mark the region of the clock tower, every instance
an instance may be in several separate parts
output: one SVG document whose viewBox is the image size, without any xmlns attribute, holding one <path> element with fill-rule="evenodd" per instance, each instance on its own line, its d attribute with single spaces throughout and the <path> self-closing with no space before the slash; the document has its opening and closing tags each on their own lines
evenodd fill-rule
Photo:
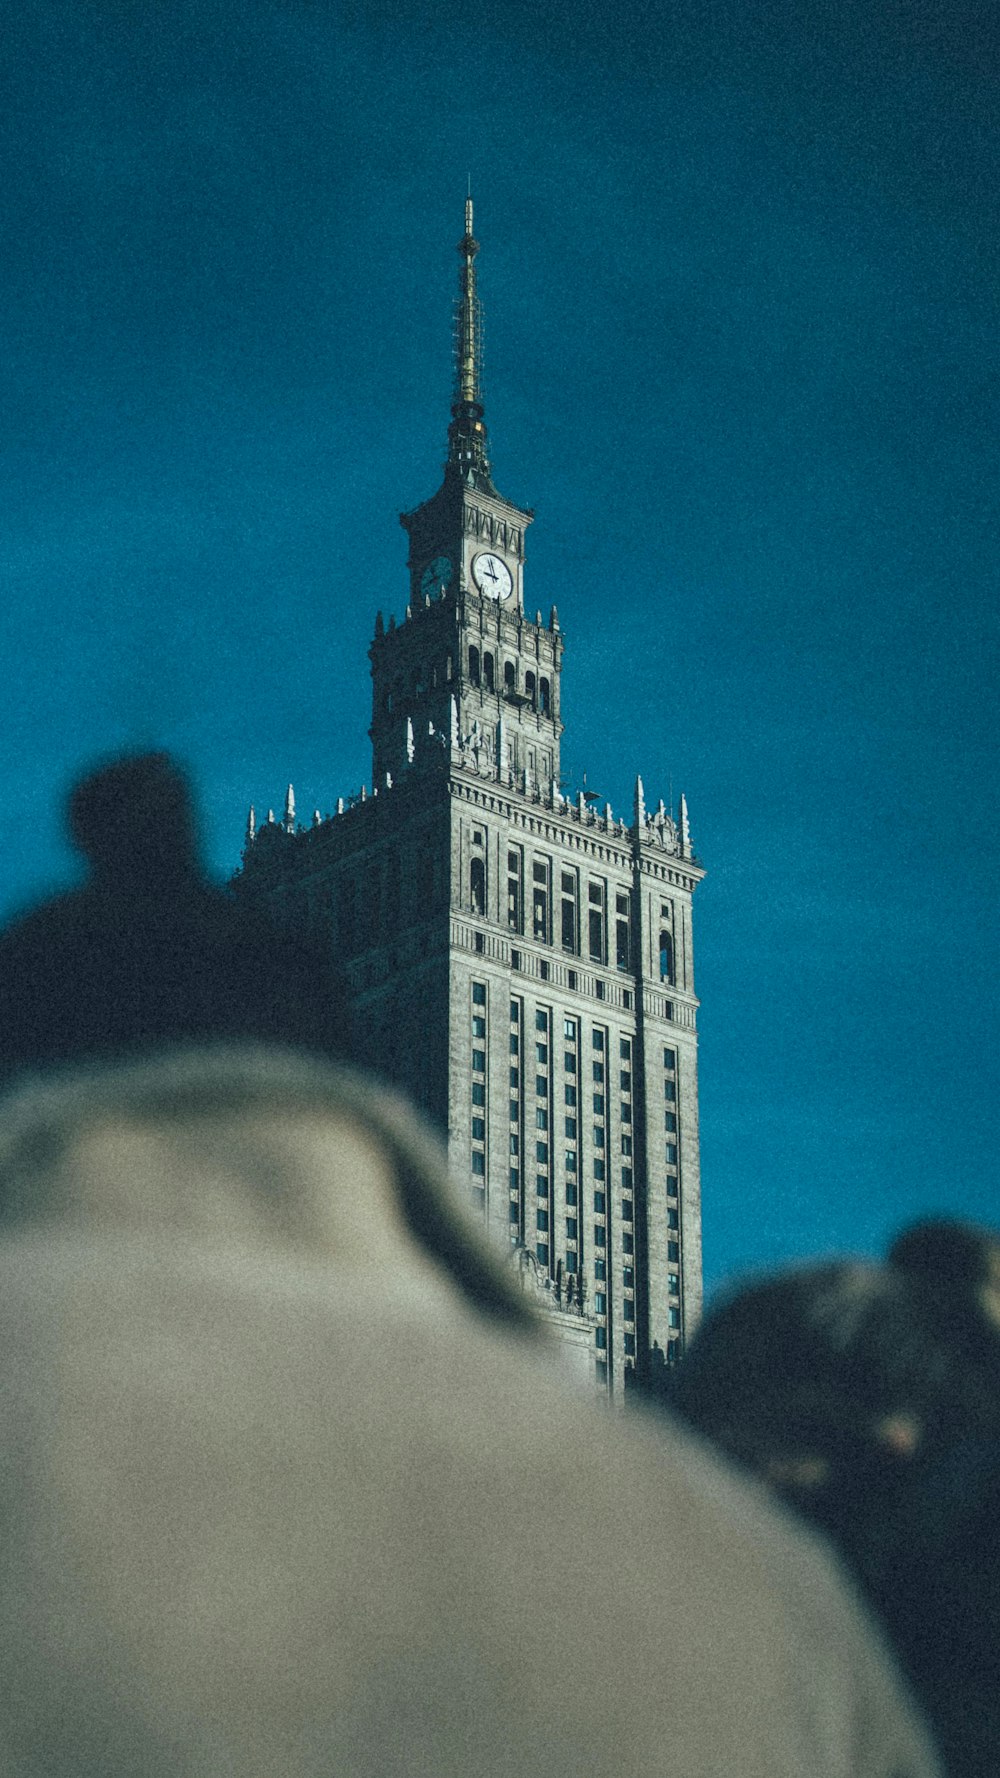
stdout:
<svg viewBox="0 0 1000 1778">
<path fill-rule="evenodd" d="M 456 1186 L 489 1238 L 505 1250 L 580 1370 L 617 1401 L 631 1380 L 677 1358 L 701 1308 L 701 1255 L 696 1002 L 693 971 L 692 896 L 703 873 L 693 853 L 686 805 L 649 807 L 639 778 L 629 820 L 585 789 L 566 795 L 560 773 L 562 634 L 556 610 L 532 612 L 525 584 L 525 539 L 533 514 L 500 495 L 492 478 L 481 384 L 481 320 L 471 197 L 466 203 L 455 333 L 455 376 L 443 480 L 431 498 L 400 518 L 409 540 L 407 602 L 402 620 L 377 614 L 371 647 L 373 783 L 301 826 L 290 786 L 283 819 L 258 824 L 252 809 L 236 894 L 259 900 L 336 952 L 348 981 L 359 1057 L 405 1089 L 445 1133 Z"/>
<path fill-rule="evenodd" d="M 427 502 L 400 517 L 409 538 L 410 596 L 404 625 L 385 627 L 380 613 L 371 651 L 373 694 L 371 729 L 374 779 L 377 785 L 409 763 L 413 722 L 427 723 L 450 739 L 473 735 L 481 752 L 537 784 L 559 783 L 561 637 L 554 607 L 544 625 L 540 610 L 530 617 L 524 604 L 525 535 L 534 514 L 502 497 L 492 479 L 481 386 L 482 326 L 475 262 L 480 247 L 473 234 L 473 202 L 466 200 L 455 330 L 455 376 L 443 484 Z"/>
</svg>

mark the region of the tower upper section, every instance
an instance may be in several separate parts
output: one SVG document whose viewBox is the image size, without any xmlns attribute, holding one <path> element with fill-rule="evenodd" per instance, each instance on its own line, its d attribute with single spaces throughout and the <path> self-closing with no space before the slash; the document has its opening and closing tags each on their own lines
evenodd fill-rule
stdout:
<svg viewBox="0 0 1000 1778">
<path fill-rule="evenodd" d="M 455 371 L 444 478 L 436 494 L 400 519 L 408 534 L 410 590 L 405 623 L 384 629 L 380 618 L 371 651 L 373 686 L 372 742 L 374 783 L 399 772 L 409 755 L 415 725 L 426 732 L 429 725 L 458 745 L 473 736 L 486 750 L 498 744 L 513 768 L 528 769 L 537 782 L 559 778 L 561 636 L 554 609 L 546 624 L 526 611 L 524 582 L 525 534 L 534 514 L 505 499 L 493 484 L 482 394 L 482 310 L 477 288 L 476 259 L 480 248 L 473 233 L 472 197 L 465 203 L 465 231 L 457 246 L 461 261 L 455 319 Z M 503 744 L 494 741 L 499 724 Z"/>
</svg>

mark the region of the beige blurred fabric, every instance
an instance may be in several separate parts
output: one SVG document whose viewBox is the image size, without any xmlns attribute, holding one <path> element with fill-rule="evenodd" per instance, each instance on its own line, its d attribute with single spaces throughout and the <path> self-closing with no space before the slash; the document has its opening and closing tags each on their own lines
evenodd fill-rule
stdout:
<svg viewBox="0 0 1000 1778">
<path fill-rule="evenodd" d="M 678 1429 L 608 1412 L 565 1380 L 545 1336 L 503 1331 L 414 1239 L 400 1205 L 400 1176 L 440 1205 L 447 1194 L 435 1145 L 396 1100 L 328 1066 L 272 1053 L 220 1049 L 46 1078 L 0 1100 L 0 1516 L 0 1772 L 17 1778 L 514 1778 L 646 1778 L 932 1778 L 936 1767 L 875 1637 L 823 1555 Z"/>
</svg>

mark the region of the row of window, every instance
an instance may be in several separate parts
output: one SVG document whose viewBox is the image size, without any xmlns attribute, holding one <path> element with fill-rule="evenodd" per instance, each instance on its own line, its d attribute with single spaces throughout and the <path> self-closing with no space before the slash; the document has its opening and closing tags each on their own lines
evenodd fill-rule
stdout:
<svg viewBox="0 0 1000 1778">
<path fill-rule="evenodd" d="M 482 650 L 476 645 L 470 645 L 468 652 L 468 668 L 470 684 L 493 693 L 497 690 L 497 662 L 492 650 Z M 524 673 L 523 695 L 529 706 L 544 715 L 550 715 L 552 704 L 550 679 L 545 676 L 538 676 L 532 669 Z M 517 680 L 517 664 L 509 658 L 503 662 L 503 690 L 505 695 L 516 695 L 519 691 Z"/>
<path fill-rule="evenodd" d="M 533 858 L 529 908 L 525 906 L 524 851 L 518 846 L 508 848 L 505 887 L 506 922 L 509 929 L 523 935 L 527 930 L 537 943 L 555 943 L 554 924 L 561 950 L 573 955 L 587 954 L 593 963 L 609 966 L 607 884 L 603 879 L 589 879 L 585 916 L 582 920 L 580 874 L 576 866 L 560 869 L 558 895 L 554 886 L 552 861 L 546 857 Z M 616 890 L 614 926 L 615 967 L 624 974 L 633 969 L 631 894 Z M 469 894 L 472 912 L 485 917 L 487 910 L 487 863 L 483 830 L 474 830 L 473 844 L 483 849 L 475 853 L 470 864 Z M 674 944 L 671 932 L 662 924 L 658 942 L 660 980 L 672 985 L 675 980 Z M 664 904 L 662 918 L 668 920 L 671 912 Z"/>
</svg>

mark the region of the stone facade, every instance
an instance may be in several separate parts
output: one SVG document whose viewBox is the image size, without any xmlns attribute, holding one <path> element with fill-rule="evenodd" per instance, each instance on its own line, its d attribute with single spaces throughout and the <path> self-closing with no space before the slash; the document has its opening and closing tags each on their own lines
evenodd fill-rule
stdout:
<svg viewBox="0 0 1000 1778">
<path fill-rule="evenodd" d="M 373 787 L 302 828 L 290 792 L 282 821 L 251 822 L 237 887 L 334 947 L 348 975 L 359 1047 L 369 1064 L 406 1089 L 447 1132 L 452 1172 L 495 1242 L 502 1244 L 594 1380 L 620 1399 L 629 1375 L 674 1360 L 701 1310 L 701 1236 L 696 1029 L 691 908 L 701 869 L 693 855 L 686 807 L 648 811 L 639 779 L 629 824 L 582 792 L 565 796 L 560 773 L 562 630 L 554 606 L 546 622 L 525 609 L 524 544 L 532 515 L 501 498 L 492 482 L 478 381 L 478 316 L 470 203 L 463 237 L 456 382 L 444 483 L 436 495 L 401 521 L 409 536 L 409 601 L 401 624 L 378 615 L 371 650 Z"/>
</svg>

